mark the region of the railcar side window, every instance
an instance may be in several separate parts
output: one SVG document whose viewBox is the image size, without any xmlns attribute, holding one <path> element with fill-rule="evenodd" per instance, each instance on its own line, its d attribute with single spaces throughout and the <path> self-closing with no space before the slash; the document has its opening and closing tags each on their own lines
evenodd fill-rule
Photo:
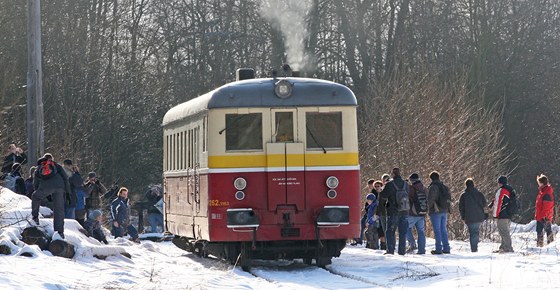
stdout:
<svg viewBox="0 0 560 290">
<path fill-rule="evenodd" d="M 226 150 L 262 150 L 263 146 L 262 129 L 262 113 L 250 113 L 248 114 L 226 114 L 226 125 L 225 129 L 226 137 Z"/>
<path fill-rule="evenodd" d="M 306 112 L 306 145 L 307 149 L 339 148 L 343 148 L 342 137 L 342 112 L 336 112 L 320 113 L 318 112 Z"/>
</svg>

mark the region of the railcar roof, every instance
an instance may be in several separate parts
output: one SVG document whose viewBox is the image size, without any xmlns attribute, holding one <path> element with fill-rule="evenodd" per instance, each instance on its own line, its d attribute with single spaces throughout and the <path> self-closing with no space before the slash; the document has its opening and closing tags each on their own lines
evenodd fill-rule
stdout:
<svg viewBox="0 0 560 290">
<path fill-rule="evenodd" d="M 174 122 L 208 109 L 219 108 L 258 107 L 287 107 L 310 106 L 357 106 L 356 98 L 351 90 L 345 86 L 332 82 L 323 80 L 306 78 L 262 78 L 239 81 L 224 85 L 212 91 L 171 108 L 164 116 L 162 126 Z M 290 97 L 283 99 L 276 96 L 274 92 L 274 83 L 281 79 L 285 79 L 293 84 L 293 91 Z"/>
</svg>

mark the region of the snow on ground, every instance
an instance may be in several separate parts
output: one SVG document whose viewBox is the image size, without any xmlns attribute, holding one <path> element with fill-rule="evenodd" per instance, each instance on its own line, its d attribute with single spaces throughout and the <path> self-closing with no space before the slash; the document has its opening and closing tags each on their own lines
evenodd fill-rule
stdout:
<svg viewBox="0 0 560 290">
<path fill-rule="evenodd" d="M 479 253 L 471 253 L 467 241 L 451 241 L 452 251 L 450 255 L 383 255 L 383 251 L 349 246 L 343 250 L 341 257 L 333 259 L 333 263 L 324 269 L 306 265 L 301 260 L 291 261 L 256 261 L 250 273 L 243 272 L 240 268 L 210 258 L 204 259 L 176 248 L 171 242 L 155 242 L 143 240 L 139 245 L 122 238 L 109 240 L 110 245 L 104 245 L 81 234 L 77 223 L 66 219 L 65 228 L 66 240 L 76 246 L 76 254 L 73 259 L 55 257 L 48 251 L 42 251 L 35 245 L 29 246 L 20 241 L 22 229 L 27 226 L 30 219 L 30 200 L 2 188 L 0 194 L 0 245 L 7 245 L 13 250 L 11 255 L 0 255 L 0 284 L 3 289 L 268 289 L 479 289 L 483 287 L 490 289 L 557 289 L 560 284 L 560 253 L 557 241 L 543 248 L 535 248 L 535 222 L 512 226 L 515 253 L 501 254 L 492 253 L 500 245 L 489 241 L 479 244 Z M 41 224 L 52 236 L 52 219 L 42 217 Z M 427 251 L 433 249 L 434 239 L 427 239 Z M 50 215 L 50 209 L 41 208 L 42 215 Z M 132 255 L 130 259 L 118 253 L 126 252 Z M 94 255 L 108 256 L 105 260 L 97 259 Z M 22 256 L 26 251 L 31 257 Z M 556 225 L 554 231 L 559 232 Z"/>
</svg>

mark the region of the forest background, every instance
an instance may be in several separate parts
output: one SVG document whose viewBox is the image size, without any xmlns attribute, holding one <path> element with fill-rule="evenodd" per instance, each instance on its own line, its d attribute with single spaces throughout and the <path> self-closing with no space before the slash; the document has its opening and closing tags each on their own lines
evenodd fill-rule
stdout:
<svg viewBox="0 0 560 290">
<path fill-rule="evenodd" d="M 518 220 L 531 220 L 537 191 L 536 174 L 546 173 L 556 187 L 560 180 L 558 123 L 560 104 L 560 0 L 127 0 L 51 0 L 42 2 L 43 97 L 45 116 L 45 148 L 59 159 L 70 158 L 76 161 L 84 172 L 96 171 L 105 183 L 126 185 L 139 193 L 150 183 L 161 183 L 162 163 L 162 117 L 169 108 L 235 79 L 235 69 L 250 66 L 263 78 L 285 63 L 311 76 L 348 85 L 357 96 L 362 179 L 377 178 L 397 165 L 406 174 L 418 171 L 426 184 L 430 170 L 438 170 L 457 201 L 467 177 L 473 177 L 478 188 L 490 198 L 497 186 L 496 177 L 505 173 L 519 193 L 524 211 Z M 26 77 L 27 70 L 26 1 L 0 0 L 0 143 L 5 150 L 10 142 L 25 147 Z M 455 223 L 451 235 L 462 232 L 461 223 Z M 452 220 L 458 218 L 456 203 Z"/>
</svg>

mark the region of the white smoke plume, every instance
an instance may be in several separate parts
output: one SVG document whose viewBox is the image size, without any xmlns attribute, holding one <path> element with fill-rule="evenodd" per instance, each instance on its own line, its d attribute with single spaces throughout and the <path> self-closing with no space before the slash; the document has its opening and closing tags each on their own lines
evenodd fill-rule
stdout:
<svg viewBox="0 0 560 290">
<path fill-rule="evenodd" d="M 272 24 L 279 28 L 283 35 L 287 57 L 288 64 L 295 70 L 302 70 L 310 65 L 310 57 L 306 52 L 304 42 L 308 35 L 307 26 L 305 20 L 306 16 L 312 8 L 312 0 L 261 0 L 261 5 L 260 14 Z"/>
</svg>

